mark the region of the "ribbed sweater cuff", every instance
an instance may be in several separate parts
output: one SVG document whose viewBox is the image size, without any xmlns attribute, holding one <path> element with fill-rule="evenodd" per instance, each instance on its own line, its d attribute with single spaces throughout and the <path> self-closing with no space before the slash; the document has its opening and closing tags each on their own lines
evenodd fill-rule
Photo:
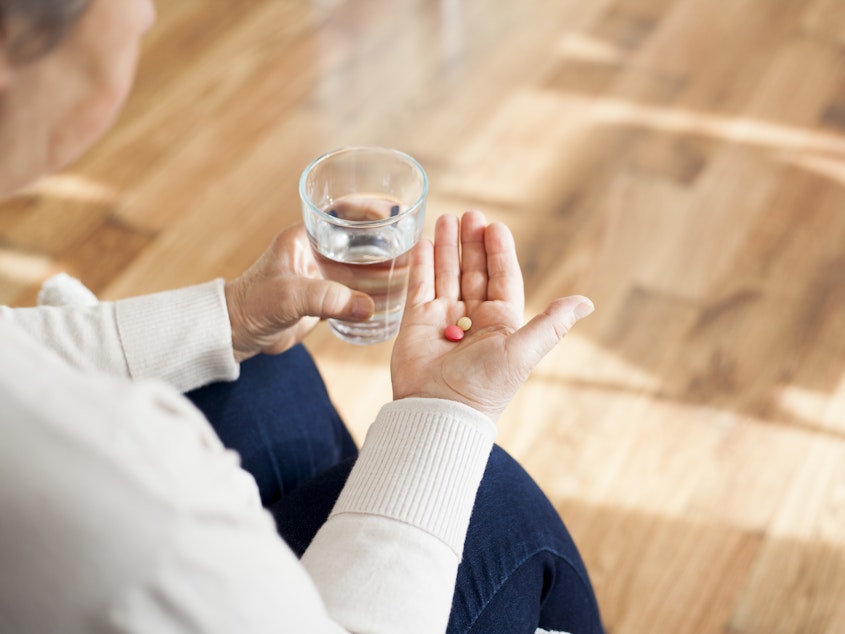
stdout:
<svg viewBox="0 0 845 634">
<path fill-rule="evenodd" d="M 205 284 L 117 301 L 116 314 L 120 336 L 130 373 L 133 378 L 156 378 L 164 380 L 183 392 L 219 380 L 235 380 L 239 375 L 239 366 L 234 359 L 229 321 L 222 280 L 216 280 Z"/>
<path fill-rule="evenodd" d="M 403 399 L 384 406 L 369 431 L 357 462 L 331 514 L 356 513 L 380 515 L 416 526 L 445 542 L 460 559 L 475 497 L 496 435 L 496 427 L 489 418 L 471 408 L 455 402 L 435 399 Z"/>
</svg>

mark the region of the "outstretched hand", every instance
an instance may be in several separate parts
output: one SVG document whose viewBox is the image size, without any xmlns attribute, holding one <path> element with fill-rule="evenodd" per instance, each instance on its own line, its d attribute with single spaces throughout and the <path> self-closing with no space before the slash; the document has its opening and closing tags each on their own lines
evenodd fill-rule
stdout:
<svg viewBox="0 0 845 634">
<path fill-rule="evenodd" d="M 513 237 L 507 227 L 498 223 L 488 224 L 482 213 L 470 211 L 459 220 L 453 216 L 442 216 L 437 220 L 434 245 L 425 239 L 413 251 L 408 295 L 402 323 L 393 351 L 391 369 L 394 398 L 423 397 L 447 399 L 464 403 L 496 420 L 542 358 L 556 346 L 578 320 L 594 311 L 592 303 L 585 297 L 573 296 L 557 300 L 523 326 L 524 290 Z M 474 323 L 463 340 L 457 343 L 446 340 L 443 335 L 445 327 L 456 322 L 467 315 Z"/>
<path fill-rule="evenodd" d="M 330 318 L 365 321 L 372 315 L 374 308 L 373 300 L 366 294 L 353 291 L 341 284 L 322 279 L 302 224 L 297 224 L 278 234 L 270 246 L 253 266 L 238 278 L 226 283 L 225 291 L 231 326 L 235 358 L 239 362 L 259 353 L 275 354 L 283 352 L 298 343 L 322 319 Z"/>
</svg>

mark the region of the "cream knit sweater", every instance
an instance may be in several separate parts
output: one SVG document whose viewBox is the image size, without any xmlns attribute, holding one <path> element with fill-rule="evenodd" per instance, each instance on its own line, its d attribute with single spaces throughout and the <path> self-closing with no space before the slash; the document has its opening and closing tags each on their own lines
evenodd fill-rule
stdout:
<svg viewBox="0 0 845 634">
<path fill-rule="evenodd" d="M 472 505 L 496 433 L 492 421 L 472 409 L 447 401 L 409 399 L 385 405 L 370 429 L 358 461 L 329 519 L 300 562 L 277 535 L 271 517 L 260 506 L 254 480 L 239 467 L 238 457 L 223 447 L 206 420 L 178 393 L 212 381 L 238 378 L 221 280 L 201 286 L 93 306 L 0 309 L 0 631 L 37 633 L 188 632 L 235 634 L 298 632 L 424 633 L 444 631 Z"/>
</svg>

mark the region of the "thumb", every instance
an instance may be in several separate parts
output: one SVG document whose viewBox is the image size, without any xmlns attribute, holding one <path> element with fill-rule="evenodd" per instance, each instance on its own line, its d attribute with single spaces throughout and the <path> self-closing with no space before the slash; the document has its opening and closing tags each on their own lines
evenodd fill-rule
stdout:
<svg viewBox="0 0 845 634">
<path fill-rule="evenodd" d="M 516 357 L 521 360 L 528 373 L 559 343 L 579 320 L 591 314 L 594 310 L 594 305 L 588 298 L 581 296 L 570 296 L 553 302 L 542 313 L 538 314 L 508 339 L 508 347 Z"/>
<path fill-rule="evenodd" d="M 339 283 L 325 280 L 311 279 L 299 279 L 294 300 L 297 312 L 301 316 L 314 316 L 323 319 L 332 318 L 356 321 L 363 321 L 369 318 L 374 312 L 374 303 L 370 296 L 353 290 Z"/>
</svg>

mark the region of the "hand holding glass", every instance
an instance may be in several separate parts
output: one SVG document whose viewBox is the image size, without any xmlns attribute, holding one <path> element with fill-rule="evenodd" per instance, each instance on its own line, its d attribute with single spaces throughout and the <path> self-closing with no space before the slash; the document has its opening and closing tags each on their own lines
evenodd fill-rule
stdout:
<svg viewBox="0 0 845 634">
<path fill-rule="evenodd" d="M 406 298 L 411 249 L 417 244 L 422 233 L 428 185 L 426 174 L 417 161 L 405 154 L 392 149 L 372 147 L 354 147 L 337 150 L 318 158 L 305 169 L 300 180 L 300 194 L 305 225 L 313 252 L 324 277 L 370 295 L 375 302 L 375 313 L 366 323 L 329 319 L 329 325 L 334 334 L 344 341 L 364 345 L 382 342 L 394 336 L 398 330 Z"/>
</svg>

